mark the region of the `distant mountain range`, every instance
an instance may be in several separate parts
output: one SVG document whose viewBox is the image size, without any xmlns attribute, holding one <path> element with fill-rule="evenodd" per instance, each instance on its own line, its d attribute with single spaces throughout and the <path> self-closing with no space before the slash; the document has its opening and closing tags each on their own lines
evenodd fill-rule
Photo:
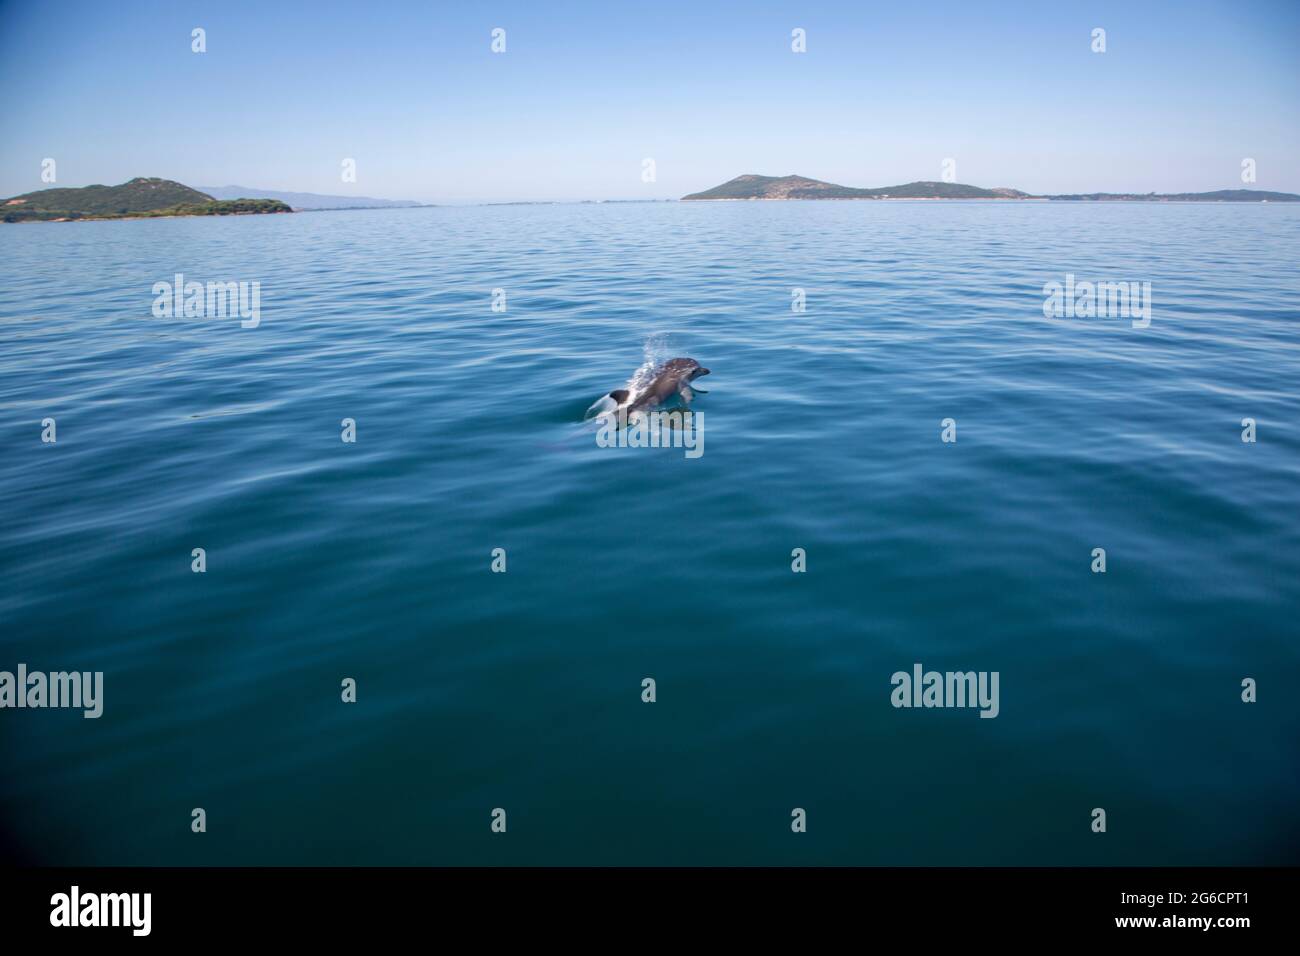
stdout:
<svg viewBox="0 0 1300 956">
<path fill-rule="evenodd" d="M 280 213 L 302 210 L 419 207 L 415 202 L 258 189 L 240 186 L 208 187 L 203 192 L 168 179 L 139 177 L 117 186 L 94 185 L 81 188 L 51 188 L 0 200 L 0 220 L 11 222 Z M 949 199 L 1168 202 L 1300 202 L 1300 195 L 1259 190 L 1234 189 L 1199 193 L 1154 194 L 1102 193 L 1035 196 L 1012 188 L 984 188 L 964 184 L 927 181 L 873 188 L 847 187 L 794 175 L 782 177 L 743 175 L 715 188 L 683 197 L 684 201 L 727 200 L 834 200 Z"/>
<path fill-rule="evenodd" d="M 820 200 L 960 199 L 1088 201 L 1243 202 L 1300 202 L 1300 194 L 1238 189 L 1198 193 L 1156 194 L 1103 193 L 1036 196 L 1011 188 L 985 188 L 956 183 L 921 181 L 894 186 L 867 188 L 848 187 L 795 175 L 776 177 L 746 174 L 708 190 L 682 197 L 684 201 L 717 200 Z"/>
<path fill-rule="evenodd" d="M 355 196 L 340 196 L 239 186 L 210 187 L 200 187 L 205 192 L 218 199 L 252 198 L 273 199 L 286 203 L 296 210 L 313 210 L 336 209 L 419 207 L 426 204 L 410 201 L 392 200 Z"/>
<path fill-rule="evenodd" d="M 275 200 L 249 197 L 221 200 L 177 182 L 158 178 L 139 177 L 117 186 L 92 185 L 80 188 L 54 188 L 32 192 L 0 201 L 0 218 L 5 222 L 86 220 L 183 216 L 288 213 L 292 211 L 289 205 Z"/>
</svg>

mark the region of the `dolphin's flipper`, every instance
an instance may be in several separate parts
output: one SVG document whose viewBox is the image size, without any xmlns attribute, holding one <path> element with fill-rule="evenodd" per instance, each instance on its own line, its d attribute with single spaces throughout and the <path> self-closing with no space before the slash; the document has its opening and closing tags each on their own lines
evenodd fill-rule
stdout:
<svg viewBox="0 0 1300 956">
<path fill-rule="evenodd" d="M 679 388 L 679 393 L 684 403 L 689 404 L 693 399 L 695 394 L 690 386 L 684 384 Z"/>
</svg>

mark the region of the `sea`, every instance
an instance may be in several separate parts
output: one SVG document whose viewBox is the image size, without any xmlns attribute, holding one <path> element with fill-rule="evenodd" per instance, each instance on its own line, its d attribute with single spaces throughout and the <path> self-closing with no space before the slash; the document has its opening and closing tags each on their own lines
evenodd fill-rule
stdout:
<svg viewBox="0 0 1300 956">
<path fill-rule="evenodd" d="M 101 712 L 43 706 L 0 706 L 0 829 L 9 859 L 60 865 L 1180 865 L 1300 863 L 1300 204 L 879 201 L 539 204 L 0 226 L 0 671 L 102 673 Z M 709 367 L 690 405 L 694 448 L 611 445 L 592 408 L 674 356 Z M 196 299 L 197 316 L 167 307 L 176 278 L 256 290 L 255 322 Z M 1052 288 L 1110 286 L 1099 306 L 1051 313 Z M 996 707 L 954 699 L 948 673 L 996 685 Z M 1146 307 L 1124 315 L 1115 288 Z"/>
</svg>

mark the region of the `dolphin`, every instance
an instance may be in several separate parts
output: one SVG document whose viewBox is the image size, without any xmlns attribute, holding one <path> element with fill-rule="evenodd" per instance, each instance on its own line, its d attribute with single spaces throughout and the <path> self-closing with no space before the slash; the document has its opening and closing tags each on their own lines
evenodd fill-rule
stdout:
<svg viewBox="0 0 1300 956">
<path fill-rule="evenodd" d="M 680 394 L 683 400 L 689 404 L 695 394 L 688 384 L 700 376 L 710 374 L 710 369 L 703 367 L 694 359 L 678 357 L 670 360 L 657 368 L 651 381 L 623 411 L 628 414 L 641 411 L 648 411 L 668 400 L 675 394 Z M 608 394 L 620 407 L 627 404 L 631 396 L 627 389 L 618 389 Z"/>
</svg>

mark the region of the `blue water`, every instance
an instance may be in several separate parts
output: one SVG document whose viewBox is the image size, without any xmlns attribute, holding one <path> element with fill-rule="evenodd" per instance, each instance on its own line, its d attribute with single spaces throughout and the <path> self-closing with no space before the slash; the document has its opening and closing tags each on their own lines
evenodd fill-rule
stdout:
<svg viewBox="0 0 1300 956">
<path fill-rule="evenodd" d="M 0 818 L 13 853 L 57 864 L 1214 864 L 1297 862 L 1300 857 L 1300 509 L 1300 209 L 1295 206 L 834 202 L 519 206 L 0 226 L 0 669 L 104 671 L 104 716 L 90 721 L 74 710 L 0 710 Z M 705 415 L 705 450 L 598 448 L 585 410 L 648 361 L 688 355 L 713 369 L 693 407 Z M 1065 277 L 1151 282 L 1153 322 L 1142 331 L 1123 318 L 1044 319 L 1042 286 Z M 1000 711 L 892 708 L 890 675 L 919 662 L 927 669 L 999 672 Z M 152 317 L 153 283 L 187 278 L 261 282 L 261 323 Z M 190 832 L 194 807 L 207 810 L 208 832 Z M 807 810 L 807 833 L 790 831 L 794 807 Z M 1107 573 L 1090 571 L 1095 547 L 1107 549 Z M 491 572 L 492 549 L 506 549 L 507 573 Z M 791 572 L 792 549 L 806 548 L 807 572 Z M 1244 417 L 1257 420 L 1258 442 L 1242 443 Z M 1258 681 L 1258 702 L 1240 700 L 1245 677 Z M 357 680 L 357 703 L 339 699 L 345 677 Z M 57 443 L 40 441 L 45 417 L 57 420 Z M 1107 833 L 1090 831 L 1095 807 L 1107 810 Z M 791 312 L 794 287 L 806 289 L 807 313 Z M 942 419 L 957 421 L 957 442 L 941 442 Z M 207 549 L 207 572 L 190 572 L 196 547 Z M 507 810 L 507 833 L 489 829 L 496 807 Z M 357 421 L 356 443 L 340 440 L 342 419 Z M 641 702 L 644 677 L 656 680 L 657 701 Z"/>
</svg>

